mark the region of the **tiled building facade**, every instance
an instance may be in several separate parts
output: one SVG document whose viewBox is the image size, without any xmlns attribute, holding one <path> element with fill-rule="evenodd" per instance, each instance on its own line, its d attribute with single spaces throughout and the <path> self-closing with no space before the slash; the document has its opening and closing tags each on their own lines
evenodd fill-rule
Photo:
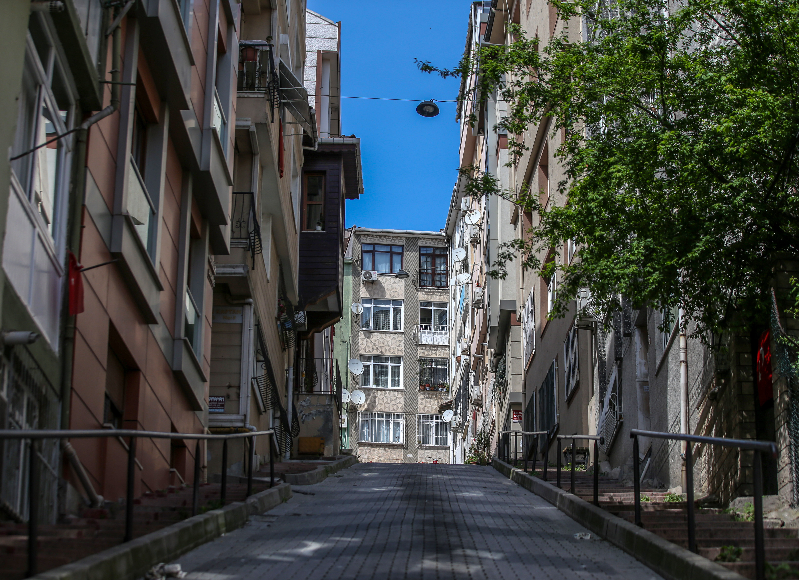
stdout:
<svg viewBox="0 0 799 580">
<path fill-rule="evenodd" d="M 449 397 L 447 371 L 449 356 L 447 332 L 449 285 L 447 277 L 447 242 L 443 233 L 368 229 L 355 227 L 352 236 L 352 296 L 364 309 L 360 315 L 352 317 L 350 355 L 364 364 L 364 374 L 350 376 L 351 392 L 359 388 L 365 395 L 365 403 L 361 405 L 349 404 L 350 446 L 362 462 L 450 462 L 449 425 L 442 420 L 442 406 Z M 371 280 L 365 280 L 364 272 L 378 272 Z"/>
</svg>

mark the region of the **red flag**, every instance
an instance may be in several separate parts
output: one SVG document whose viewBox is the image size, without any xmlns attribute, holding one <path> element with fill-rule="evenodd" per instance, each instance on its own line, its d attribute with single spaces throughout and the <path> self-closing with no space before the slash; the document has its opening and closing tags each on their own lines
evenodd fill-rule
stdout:
<svg viewBox="0 0 799 580">
<path fill-rule="evenodd" d="M 279 175 L 281 179 L 284 174 L 284 143 L 282 122 L 279 122 L 279 142 L 278 146 L 279 148 L 278 153 L 278 157 Z"/>
<path fill-rule="evenodd" d="M 68 270 L 69 290 L 69 315 L 75 315 L 84 312 L 84 291 L 82 273 L 82 266 L 78 263 L 77 259 L 73 253 L 69 251 L 69 266 Z"/>
</svg>

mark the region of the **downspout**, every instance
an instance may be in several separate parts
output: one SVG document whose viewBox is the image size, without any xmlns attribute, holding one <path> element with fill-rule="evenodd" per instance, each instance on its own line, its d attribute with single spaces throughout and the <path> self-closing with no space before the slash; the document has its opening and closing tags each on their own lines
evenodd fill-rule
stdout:
<svg viewBox="0 0 799 580">
<path fill-rule="evenodd" d="M 294 370 L 295 346 L 290 346 L 288 349 L 287 354 L 289 365 L 287 372 L 287 409 L 289 428 L 289 433 L 291 432 L 293 412 Z M 288 449 L 285 455 L 286 460 L 290 460 L 291 449 Z"/>
<path fill-rule="evenodd" d="M 680 307 L 678 323 L 680 324 L 679 335 L 680 392 L 681 400 L 681 412 L 680 417 L 681 421 L 681 434 L 689 434 L 689 404 L 688 381 L 687 356 L 687 339 L 683 323 L 684 317 L 684 311 Z M 687 444 L 683 443 L 683 454 Z"/>
<path fill-rule="evenodd" d="M 74 189 L 69 225 L 68 247 L 80 255 L 82 227 L 82 215 L 85 202 L 87 142 L 88 132 L 92 125 L 118 111 L 120 103 L 121 61 L 121 33 L 119 13 L 118 9 L 115 13 L 115 26 L 112 32 L 111 94 L 109 106 L 92 115 L 81 124 L 76 132 Z M 62 356 L 61 399 L 60 423 L 62 429 L 68 429 L 70 422 L 70 404 L 72 381 L 76 316 L 67 315 L 64 332 Z M 74 449 L 66 439 L 61 439 L 61 447 L 80 482 L 89 496 L 92 507 L 98 507 L 104 499 L 96 493 Z M 68 289 L 64 296 L 64 303 L 69 304 Z M 123 10 L 127 11 L 134 2 L 131 0 Z"/>
</svg>

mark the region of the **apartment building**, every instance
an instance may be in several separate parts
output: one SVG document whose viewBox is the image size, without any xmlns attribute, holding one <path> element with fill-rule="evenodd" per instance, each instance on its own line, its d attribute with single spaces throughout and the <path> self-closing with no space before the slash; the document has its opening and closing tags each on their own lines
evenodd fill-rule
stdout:
<svg viewBox="0 0 799 580">
<path fill-rule="evenodd" d="M 614 312 L 597 312 L 591 308 L 590 293 L 583 289 L 562 318 L 548 317 L 558 293 L 558 271 L 549 280 L 519 266 L 518 256 L 514 268 L 516 293 L 513 317 L 521 323 L 521 355 L 525 430 L 544 430 L 560 434 L 598 434 L 603 437 L 598 460 L 623 482 L 632 483 L 632 447 L 629 431 L 634 428 L 778 441 L 780 457 L 763 461 L 766 493 L 780 493 L 788 502 L 796 499 L 795 473 L 788 448 L 790 418 L 787 403 L 787 379 L 769 363 L 772 350 L 778 351 L 768 320 L 746 337 L 724 332 L 701 341 L 691 325 L 682 325 L 679 309 L 664 310 L 648 305 L 635 305 L 622 295 Z M 512 192 L 526 187 L 537 196 L 544 210 L 567 203 L 567 195 L 556 187 L 566 177 L 557 153 L 566 136 L 545 117 L 516 137 L 524 141 L 525 152 L 506 169 L 490 155 L 500 157 L 504 136 L 495 128 L 495 120 L 502 117 L 502 104 L 488 94 L 483 110 L 475 111 L 476 125 L 462 127 L 461 158 L 491 173 Z M 563 22 L 554 6 L 544 0 L 496 0 L 472 3 L 467 54 L 481 43 L 508 44 L 515 40 L 509 24 L 519 24 L 527 37 L 537 37 L 542 47 L 556 35 L 565 34 L 575 42 L 584 38 L 585 21 Z M 705 447 L 694 450 L 694 479 L 698 492 L 714 493 L 724 502 L 738 495 L 752 494 L 752 457 L 735 451 Z M 488 201 L 483 208 L 459 201 L 456 186 L 447 227 L 454 244 L 465 248 L 457 219 L 464 212 L 472 214 L 468 221 L 486 224 L 475 240 L 476 247 L 486 243 L 485 263 L 490 263 L 496 254 L 490 239 L 502 240 L 504 227 L 513 238 L 522 238 L 540 216 L 511 208 L 508 219 L 499 219 Z M 685 468 L 681 446 L 675 442 L 641 439 L 642 480 L 678 489 L 682 487 Z M 538 253 L 539 260 L 565 267 L 580 257 L 580 249 L 569 239 Z M 482 332 L 480 316 L 468 323 L 474 333 Z M 544 438 L 526 444 L 542 453 Z M 464 100 L 463 112 L 471 112 L 469 104 L 480 100 Z M 472 79 L 464 79 L 466 91 L 472 90 Z M 554 447 L 548 451 L 548 461 L 555 461 Z M 485 295 L 492 306 L 490 283 Z M 479 404 L 472 411 L 472 419 L 477 418 Z M 502 321 L 503 296 L 498 311 Z M 497 348 L 489 339 L 486 346 Z"/>
<path fill-rule="evenodd" d="M 523 409 L 522 354 L 519 289 L 521 271 L 513 263 L 504 279 L 489 277 L 487 273 L 503 245 L 521 234 L 519 210 L 511 200 L 496 196 L 474 199 L 464 195 L 466 176 L 461 176 L 453 190 L 445 231 L 451 241 L 453 277 L 463 273 L 463 284 L 452 293 L 451 309 L 459 315 L 453 316 L 451 336 L 454 354 L 452 384 L 456 386 L 456 415 L 454 428 L 462 435 L 456 439 L 454 452 L 457 462 L 466 460 L 471 445 L 478 433 L 489 439 L 495 448 L 500 432 L 522 429 L 521 413 Z M 508 168 L 508 135 L 493 129 L 505 115 L 505 103 L 492 94 L 483 105 L 475 98 L 466 99 L 459 105 L 458 118 L 460 122 L 460 166 L 475 168 L 474 178 L 481 171 L 489 171 L 498 181 L 499 186 L 506 190 L 511 188 L 512 171 Z M 493 26 L 502 27 L 489 20 L 490 10 L 481 2 L 474 2 L 470 9 L 466 53 L 472 58 L 481 44 L 491 37 Z M 474 97 L 480 70 L 463 80 L 463 90 Z M 469 121 L 473 114 L 476 120 L 473 126 Z"/>
<path fill-rule="evenodd" d="M 238 50 L 237 101 L 235 131 L 230 244 L 230 252 L 214 256 L 213 323 L 211 356 L 209 429 L 213 432 L 275 429 L 281 454 L 289 456 L 299 422 L 291 404 L 291 383 L 298 338 L 304 320 L 296 307 L 299 300 L 299 279 L 302 184 L 301 178 L 305 149 L 315 147 L 318 136 L 314 113 L 301 82 L 306 59 L 304 2 L 295 0 L 287 2 L 252 1 L 242 3 L 242 24 Z M 240 474 L 247 461 L 248 446 L 242 440 L 229 444 L 229 472 Z M 268 461 L 269 441 L 262 437 L 255 448 L 255 464 Z M 215 473 L 220 469 L 221 443 L 210 443 L 209 462 Z"/>
<path fill-rule="evenodd" d="M 299 308 L 304 314 L 305 330 L 301 332 L 293 393 L 293 405 L 297 408 L 300 430 L 295 451 L 301 455 L 337 456 L 342 447 L 341 437 L 343 380 L 347 375 L 346 358 L 340 365 L 334 355 L 336 324 L 345 312 L 352 313 L 344 295 L 345 206 L 346 200 L 357 200 L 364 193 L 359 139 L 353 136 L 342 137 L 340 115 L 341 25 L 309 10 L 306 14 L 307 35 L 306 46 L 307 54 L 304 81 L 308 94 L 308 102 L 316 114 L 320 137 L 315 150 L 306 150 L 302 172 L 302 204 L 300 213 L 299 288 Z"/>
<path fill-rule="evenodd" d="M 353 400 L 348 407 L 349 438 L 352 450 L 362 462 L 387 462 L 400 463 L 433 462 L 448 463 L 450 459 L 449 424 L 442 418 L 449 399 L 449 301 L 448 243 L 444 232 L 388 230 L 354 227 L 351 239 L 353 312 L 350 336 L 350 360 L 360 361 L 363 372 L 350 372 L 349 382 L 353 393 L 359 390 L 365 395 L 362 405 Z"/>
</svg>

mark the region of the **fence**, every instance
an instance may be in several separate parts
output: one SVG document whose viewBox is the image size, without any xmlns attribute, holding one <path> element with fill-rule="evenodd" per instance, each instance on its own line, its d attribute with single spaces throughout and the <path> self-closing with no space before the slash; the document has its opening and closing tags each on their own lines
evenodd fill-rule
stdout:
<svg viewBox="0 0 799 580">
<path fill-rule="evenodd" d="M 62 439 L 124 437 L 129 438 L 128 448 L 127 481 L 125 512 L 125 542 L 133 540 L 133 515 L 136 460 L 136 442 L 137 438 L 196 440 L 193 487 L 192 516 L 197 514 L 199 507 L 199 486 L 201 461 L 200 440 L 223 440 L 220 502 L 224 506 L 226 498 L 227 474 L 227 442 L 231 439 L 249 438 L 249 454 L 247 484 L 247 496 L 252 494 L 253 463 L 256 437 L 268 435 L 275 445 L 269 445 L 270 477 L 270 487 L 274 485 L 274 450 L 277 446 L 273 430 L 254 432 L 219 435 L 207 434 L 185 434 L 177 433 L 111 429 L 105 430 L 12 430 L 0 430 L 0 441 L 27 441 L 29 452 L 27 467 L 29 471 L 28 480 L 28 577 L 37 574 L 37 552 L 39 496 L 39 448 L 42 441 Z"/>
<path fill-rule="evenodd" d="M 633 442 L 635 512 L 635 525 L 642 526 L 641 514 L 639 437 L 644 437 L 687 442 L 685 453 L 685 471 L 687 498 L 688 541 L 690 551 L 697 553 L 693 478 L 693 448 L 691 443 L 695 443 L 726 446 L 754 452 L 754 495 L 756 580 L 765 580 L 765 554 L 763 520 L 763 482 L 761 454 L 768 453 L 777 456 L 777 449 L 775 443 L 750 440 L 742 440 L 683 434 L 656 432 L 634 429 L 629 432 Z"/>
</svg>

